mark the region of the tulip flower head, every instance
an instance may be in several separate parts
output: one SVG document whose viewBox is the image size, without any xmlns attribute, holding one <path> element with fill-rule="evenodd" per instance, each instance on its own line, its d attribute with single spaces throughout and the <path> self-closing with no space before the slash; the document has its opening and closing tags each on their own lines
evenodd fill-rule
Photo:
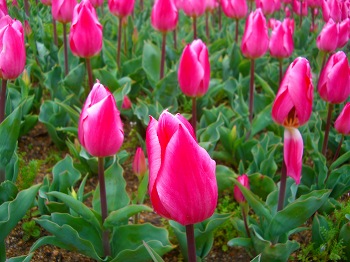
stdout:
<svg viewBox="0 0 350 262">
<path fill-rule="evenodd" d="M 7 4 L 6 0 L 0 0 L 0 18 L 2 18 L 4 16 L 8 15 L 8 11 Z"/>
<path fill-rule="evenodd" d="M 236 200 L 238 203 L 242 203 L 246 202 L 246 200 L 244 196 L 238 186 L 235 185 L 234 188 L 234 196 Z M 250 189 L 249 183 L 249 179 L 247 175 L 245 174 L 244 174 L 240 176 L 239 175 L 237 179 L 239 183 L 240 183 L 245 187 L 248 189 Z"/>
<path fill-rule="evenodd" d="M 313 95 L 313 87 L 310 66 L 308 60 L 298 56 L 290 65 L 287 69 L 278 91 L 272 107 L 272 117 L 275 122 L 286 127 L 294 127 L 296 128 L 304 124 L 309 120 L 312 111 Z"/>
<path fill-rule="evenodd" d="M 256 8 L 261 8 L 261 9 L 264 14 L 265 15 L 269 15 L 273 14 L 276 10 L 276 3 L 278 3 L 274 0 L 256 0 Z"/>
<path fill-rule="evenodd" d="M 258 8 L 253 12 L 249 15 L 245 25 L 245 28 L 241 44 L 241 48 L 243 55 L 251 59 L 259 58 L 265 54 L 268 49 L 269 41 L 266 20 L 260 8 Z"/>
<path fill-rule="evenodd" d="M 164 217 L 175 221 L 183 225 L 188 225 L 200 222 L 208 218 L 214 213 L 217 203 L 218 191 L 215 173 L 215 161 L 211 159 L 208 153 L 197 144 L 191 124 L 184 117 L 179 114 L 174 116 L 165 110 L 160 116 L 158 121 L 151 116 L 146 133 L 146 142 L 149 165 L 149 193 L 154 210 L 160 215 Z"/>
<path fill-rule="evenodd" d="M 248 6 L 246 0 L 221 0 L 221 3 L 222 9 L 225 15 L 230 18 L 235 19 L 241 19 L 245 17 L 248 11 Z"/>
<path fill-rule="evenodd" d="M 343 51 L 339 51 L 331 56 L 330 57 L 321 72 L 318 84 L 318 91 L 322 99 L 328 102 L 333 104 L 337 104 L 342 103 L 347 100 L 350 94 L 350 68 L 348 60 L 345 53 Z"/>
<path fill-rule="evenodd" d="M 82 0 L 79 4 L 75 6 L 74 11 L 73 19 L 71 25 L 69 39 L 71 50 L 74 55 L 85 58 L 89 58 L 95 56 L 101 51 L 102 47 L 102 26 L 99 22 L 97 16 L 95 8 L 92 5 L 89 0 Z"/>
<path fill-rule="evenodd" d="M 77 4 L 77 1 L 75 0 L 52 0 L 52 15 L 54 19 L 62 23 L 68 23 L 72 21 L 73 17 L 73 13 L 74 9 Z"/>
<path fill-rule="evenodd" d="M 14 79 L 18 77 L 23 71 L 25 66 L 26 58 L 26 54 L 24 38 L 24 33 L 22 25 L 20 21 L 11 18 L 10 16 L 6 15 L 0 19 L 0 78 L 5 79 Z"/>
<path fill-rule="evenodd" d="M 108 0 L 108 4 L 110 12 L 114 15 L 121 18 L 129 16 L 133 12 L 135 3 L 135 0 Z"/>
<path fill-rule="evenodd" d="M 289 57 L 293 53 L 294 47 L 293 35 L 294 29 L 294 20 L 286 18 L 283 22 L 277 21 L 274 23 L 274 27 L 270 38 L 269 45 L 270 53 L 272 57 L 281 58 L 285 58 Z"/>
<path fill-rule="evenodd" d="M 113 156 L 120 148 L 124 138 L 123 126 L 120 118 L 120 114 L 118 110 L 113 96 L 108 89 L 98 82 L 93 87 L 86 100 L 81 112 L 78 127 L 78 137 L 81 144 L 86 150 L 90 154 L 93 156 L 100 157 Z"/>
<path fill-rule="evenodd" d="M 336 120 L 334 126 L 338 133 L 345 135 L 350 135 L 350 102 L 347 102 L 340 114 Z"/>
<path fill-rule="evenodd" d="M 306 1 L 294 0 L 293 1 L 292 5 L 293 9 L 294 13 L 295 13 L 300 16 L 300 15 L 305 16 L 309 15 L 308 14 L 307 2 Z M 302 5 L 302 9 L 300 14 L 300 12 L 300 5 Z"/>
<path fill-rule="evenodd" d="M 285 128 L 284 135 L 284 162 L 286 166 L 287 176 L 289 176 L 295 180 L 296 184 L 300 184 L 302 166 L 303 146 L 303 140 L 301 134 L 297 128 Z"/>
<path fill-rule="evenodd" d="M 182 0 L 181 7 L 184 12 L 187 16 L 194 17 L 198 17 L 204 14 L 206 9 L 206 1 L 204 0 Z"/>
<path fill-rule="evenodd" d="M 166 32 L 174 30 L 176 28 L 178 21 L 178 11 L 173 0 L 156 0 L 153 6 L 151 14 L 151 23 L 153 27 L 157 30 L 165 33 Z"/>
<path fill-rule="evenodd" d="M 192 97 L 200 97 L 204 95 L 207 91 L 209 87 L 210 77 L 210 70 L 209 55 L 208 50 L 205 44 L 199 39 L 198 39 L 189 44 L 186 46 L 181 56 L 178 71 L 178 79 L 180 88 L 185 95 Z"/>
<path fill-rule="evenodd" d="M 144 153 L 141 147 L 138 147 L 135 154 L 132 167 L 135 174 L 139 176 L 143 176 L 147 171 L 147 167 L 146 160 Z"/>
<path fill-rule="evenodd" d="M 206 10 L 208 11 L 212 11 L 216 8 L 218 7 L 219 3 L 218 4 L 217 0 L 205 0 L 206 6 Z"/>
<path fill-rule="evenodd" d="M 336 22 L 340 22 L 342 19 L 342 11 L 341 2 L 338 0 L 323 0 L 322 3 L 322 12 L 324 21 L 327 22 L 331 19 Z"/>
<path fill-rule="evenodd" d="M 324 26 L 321 31 L 316 40 L 316 43 L 319 50 L 326 52 L 332 52 L 339 48 L 343 47 L 347 42 L 349 38 L 350 20 L 346 20 L 341 23 L 335 23 L 332 18 L 328 20 L 328 21 Z"/>
<path fill-rule="evenodd" d="M 128 96 L 126 94 L 123 99 L 122 105 L 122 109 L 130 109 L 132 106 L 132 104 Z"/>
</svg>

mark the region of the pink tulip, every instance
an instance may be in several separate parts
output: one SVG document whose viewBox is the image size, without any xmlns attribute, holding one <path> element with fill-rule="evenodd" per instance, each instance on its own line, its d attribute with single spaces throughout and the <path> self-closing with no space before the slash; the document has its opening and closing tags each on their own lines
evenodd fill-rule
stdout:
<svg viewBox="0 0 350 262">
<path fill-rule="evenodd" d="M 197 144 L 192 127 L 189 122 L 179 114 L 173 115 L 165 111 L 161 115 L 158 121 L 151 117 L 146 134 L 146 141 L 149 163 L 149 193 L 154 210 L 160 215 L 164 217 L 175 221 L 183 225 L 188 225 L 200 222 L 210 217 L 214 212 L 217 204 L 218 192 L 215 171 L 215 161 L 211 159 L 208 153 Z"/>
<path fill-rule="evenodd" d="M 199 97 L 204 95 L 207 91 L 209 86 L 210 78 L 210 67 L 208 50 L 205 44 L 199 39 L 192 41 L 192 43 L 187 45 L 183 51 L 180 61 L 178 71 L 178 79 L 180 88 L 185 95 L 192 97 Z"/>
<path fill-rule="evenodd" d="M 0 0 L 0 18 L 2 18 L 4 16 L 8 15 L 8 11 L 7 4 L 6 0 Z"/>
<path fill-rule="evenodd" d="M 292 5 L 294 13 L 295 13 L 300 16 L 300 0 L 293 0 L 293 4 Z M 302 4 L 302 8 L 301 15 L 303 16 L 307 16 L 308 14 L 307 2 L 305 1 L 303 1 Z"/>
<path fill-rule="evenodd" d="M 311 8 L 318 8 L 322 7 L 322 0 L 307 0 L 306 3 L 307 1 L 307 6 Z"/>
<path fill-rule="evenodd" d="M 73 17 L 73 13 L 74 9 L 77 4 L 77 1 L 75 0 L 52 0 L 52 15 L 54 19 L 62 23 L 68 23 L 72 21 Z"/>
<path fill-rule="evenodd" d="M 205 0 L 206 6 L 206 10 L 211 11 L 212 11 L 217 8 L 219 4 L 218 4 L 217 0 Z"/>
<path fill-rule="evenodd" d="M 70 30 L 69 41 L 72 53 L 77 56 L 85 58 L 89 58 L 95 56 L 101 51 L 102 47 L 102 25 L 99 23 L 96 12 L 89 0 L 82 0 L 74 9 L 74 13 L 72 22 Z"/>
<path fill-rule="evenodd" d="M 141 147 L 138 147 L 135 154 L 132 167 L 135 174 L 139 176 L 143 176 L 147 171 L 147 167 L 146 160 L 144 153 Z"/>
<path fill-rule="evenodd" d="M 340 114 L 336 120 L 334 126 L 338 133 L 345 135 L 349 135 L 350 133 L 350 102 L 347 102 Z"/>
<path fill-rule="evenodd" d="M 187 16 L 194 17 L 198 17 L 204 14 L 206 9 L 206 2 L 203 0 L 183 0 L 181 4 L 182 9 Z"/>
<path fill-rule="evenodd" d="M 90 154 L 93 156 L 100 157 L 112 156 L 118 151 L 122 144 L 124 137 L 123 126 L 120 118 L 120 114 L 118 110 L 113 96 L 108 89 L 98 82 L 93 87 L 86 100 L 81 112 L 78 127 L 78 137 L 81 144 L 86 150 Z"/>
<path fill-rule="evenodd" d="M 250 14 L 247 19 L 243 36 L 241 44 L 241 48 L 243 55 L 249 58 L 254 59 L 260 57 L 264 55 L 268 49 L 269 42 L 267 26 L 265 18 L 260 8 Z"/>
<path fill-rule="evenodd" d="M 341 4 L 339 0 L 323 0 L 322 5 L 322 12 L 324 21 L 327 22 L 331 19 L 336 22 L 340 22 L 342 19 L 342 15 Z"/>
<path fill-rule="evenodd" d="M 286 18 L 282 23 L 278 21 L 275 23 L 271 36 L 269 43 L 269 45 L 270 53 L 272 57 L 281 58 L 285 58 L 289 57 L 293 53 L 294 47 L 293 35 L 294 29 L 294 20 Z"/>
<path fill-rule="evenodd" d="M 300 182 L 301 178 L 302 163 L 303 149 L 303 140 L 301 134 L 297 128 L 285 128 L 284 133 L 284 164 L 285 162 L 287 176 L 289 176 L 294 179 L 297 186 Z"/>
<path fill-rule="evenodd" d="M 350 68 L 348 60 L 345 53 L 341 51 L 331 55 L 321 72 L 318 84 L 318 91 L 322 99 L 328 102 L 333 104 L 337 104 L 342 103 L 347 100 L 350 94 Z"/>
<path fill-rule="evenodd" d="M 285 16 L 286 18 L 290 18 L 291 16 L 291 12 L 289 8 L 287 7 L 286 6 L 284 12 L 285 10 Z"/>
<path fill-rule="evenodd" d="M 151 23 L 153 27 L 157 30 L 165 33 L 166 32 L 174 30 L 176 28 L 178 21 L 178 12 L 173 0 L 156 0 L 153 6 L 151 14 Z"/>
<path fill-rule="evenodd" d="M 276 5 L 275 7 L 276 2 L 275 1 L 277 0 L 257 0 L 255 1 L 256 5 L 256 8 L 260 8 L 262 11 L 264 15 L 270 15 L 274 13 L 276 9 Z"/>
<path fill-rule="evenodd" d="M 281 83 L 272 107 L 272 117 L 275 122 L 286 127 L 297 127 L 303 125 L 309 120 L 312 111 L 313 95 L 313 85 L 312 83 L 310 66 L 308 60 L 298 56 L 290 65 L 287 70 Z"/>
<path fill-rule="evenodd" d="M 133 12 L 135 3 L 135 0 L 108 0 L 108 4 L 110 12 L 114 15 L 118 17 L 125 17 L 129 16 Z"/>
<path fill-rule="evenodd" d="M 7 15 L 0 19 L 0 78 L 5 79 L 14 79 L 18 77 L 23 71 L 25 66 L 26 60 L 26 53 L 24 37 L 24 33 L 22 25 L 20 21 L 13 19 Z"/>
<path fill-rule="evenodd" d="M 242 203 L 246 202 L 246 200 L 244 196 L 238 186 L 235 185 L 234 188 L 234 197 L 238 203 Z M 247 175 L 245 174 L 244 174 L 240 176 L 239 175 L 237 179 L 239 183 L 243 185 L 245 188 L 250 189 L 249 183 L 249 179 Z"/>
<path fill-rule="evenodd" d="M 247 5 L 246 0 L 221 0 L 221 3 L 222 9 L 225 15 L 230 18 L 235 19 L 240 19 L 244 18 L 247 14 L 248 10 L 248 6 Z"/>
<path fill-rule="evenodd" d="M 339 23 L 338 22 L 339 31 L 339 35 L 337 44 L 337 48 L 341 48 L 345 46 L 347 44 L 350 37 L 350 18 L 347 18 Z"/>
<path fill-rule="evenodd" d="M 130 109 L 132 106 L 132 104 L 128 96 L 126 94 L 123 98 L 122 107 L 122 109 Z"/>
<path fill-rule="evenodd" d="M 333 52 L 338 46 L 339 29 L 339 25 L 335 23 L 334 23 L 333 19 L 329 19 L 327 23 L 324 26 L 317 38 L 316 41 L 317 46 L 319 50 L 326 52 Z"/>
</svg>

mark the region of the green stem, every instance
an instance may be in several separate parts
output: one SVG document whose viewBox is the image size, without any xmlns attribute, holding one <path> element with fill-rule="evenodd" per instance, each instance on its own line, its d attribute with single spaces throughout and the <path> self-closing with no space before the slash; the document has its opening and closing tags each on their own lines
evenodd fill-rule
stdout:
<svg viewBox="0 0 350 262">
<path fill-rule="evenodd" d="M 101 206 L 102 224 L 103 224 L 108 214 L 107 205 L 106 192 L 104 174 L 104 158 L 102 157 L 98 157 L 98 174 L 100 190 L 100 200 Z M 103 230 L 103 239 L 104 255 L 105 257 L 110 255 L 109 234 L 107 230 Z"/>
<path fill-rule="evenodd" d="M 279 193 L 278 204 L 277 211 L 279 211 L 283 209 L 284 207 L 284 200 L 285 196 L 286 186 L 287 175 L 286 168 L 284 160 L 282 162 L 281 178 L 280 181 L 280 189 Z"/>
<path fill-rule="evenodd" d="M 52 16 L 53 31 L 54 44 L 57 46 L 58 46 L 58 41 L 57 32 L 56 21 Z"/>
<path fill-rule="evenodd" d="M 280 58 L 279 61 L 279 83 L 281 84 L 283 76 L 283 58 Z"/>
<path fill-rule="evenodd" d="M 219 5 L 218 10 L 218 17 L 219 31 L 221 31 L 222 27 L 222 10 L 221 5 Z"/>
<path fill-rule="evenodd" d="M 65 75 L 67 76 L 69 72 L 68 61 L 68 51 L 67 36 L 66 23 L 63 23 L 63 31 L 64 47 L 64 54 L 65 62 L 64 60 L 65 70 Z"/>
<path fill-rule="evenodd" d="M 332 113 L 334 105 L 331 103 L 329 103 L 328 106 L 328 112 L 326 125 L 324 138 L 322 150 L 322 153 L 325 157 L 326 155 L 328 142 L 329 134 L 331 123 L 332 117 Z"/>
<path fill-rule="evenodd" d="M 124 51 L 126 57 L 127 54 L 127 26 L 124 26 L 124 31 L 123 29 L 124 35 Z"/>
<path fill-rule="evenodd" d="M 205 26 L 206 32 L 207 44 L 209 44 L 209 11 L 206 11 L 205 14 Z"/>
<path fill-rule="evenodd" d="M 117 52 L 117 64 L 119 71 L 120 69 L 120 58 L 121 46 L 122 30 L 122 17 L 119 18 L 118 35 Z"/>
<path fill-rule="evenodd" d="M 255 60 L 253 59 L 251 59 L 250 77 L 250 88 L 249 105 L 249 121 L 251 125 L 252 123 L 253 118 L 254 104 L 254 78 L 255 64 Z"/>
<path fill-rule="evenodd" d="M 29 11 L 29 4 L 28 0 L 24 0 L 24 7 L 26 16 L 29 18 L 29 14 L 30 16 Z"/>
<path fill-rule="evenodd" d="M 300 1 L 300 22 L 299 26 L 301 29 L 302 23 L 302 5 L 303 1 L 301 0 Z"/>
<path fill-rule="evenodd" d="M 160 80 L 163 79 L 164 75 L 165 56 L 166 46 L 166 33 L 162 33 L 162 40 L 161 57 L 160 74 Z"/>
<path fill-rule="evenodd" d="M 0 124 L 2 123 L 5 118 L 5 112 L 6 98 L 6 94 L 7 80 L 3 79 L 2 82 L 1 90 L 0 95 Z M 0 169 L 0 185 L 6 178 L 6 174 L 4 169 Z"/>
<path fill-rule="evenodd" d="M 245 204 L 241 205 L 241 209 L 244 223 L 245 229 L 248 237 L 251 238 L 251 237 L 248 224 L 247 217 L 247 212 L 246 207 L 247 203 L 243 203 Z"/>
<path fill-rule="evenodd" d="M 195 136 L 196 134 L 196 130 L 197 114 L 196 97 L 192 97 L 192 115 L 191 122 L 193 129 Z"/>
<path fill-rule="evenodd" d="M 174 47 L 175 51 L 177 48 L 177 29 L 175 28 L 173 32 L 173 37 Z"/>
<path fill-rule="evenodd" d="M 195 41 L 197 38 L 197 18 L 195 15 L 193 18 L 193 37 Z"/>
<path fill-rule="evenodd" d="M 186 235 L 187 239 L 188 255 L 188 261 L 191 262 L 196 262 L 196 247 L 194 233 L 194 225 L 192 224 L 188 225 L 186 225 Z"/>
<path fill-rule="evenodd" d="M 338 158 L 338 157 L 340 153 L 342 144 L 344 139 L 344 135 L 343 134 L 340 140 L 335 154 L 334 153 L 333 162 Z"/>
<path fill-rule="evenodd" d="M 235 32 L 235 43 L 238 44 L 238 40 L 239 30 L 239 21 L 240 20 L 236 19 Z"/>
<path fill-rule="evenodd" d="M 91 65 L 90 58 L 86 58 L 86 64 L 88 76 L 88 80 L 90 91 L 92 88 L 94 83 L 93 82 L 93 78 Z"/>
</svg>

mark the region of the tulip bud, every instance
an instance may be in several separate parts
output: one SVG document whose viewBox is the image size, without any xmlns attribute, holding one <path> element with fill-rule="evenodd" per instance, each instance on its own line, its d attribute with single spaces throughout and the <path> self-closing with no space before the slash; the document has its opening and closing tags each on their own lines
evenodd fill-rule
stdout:
<svg viewBox="0 0 350 262">
<path fill-rule="evenodd" d="M 300 15 L 305 16 L 309 15 L 308 14 L 307 2 L 305 1 L 293 0 L 293 4 L 292 5 L 294 13 L 295 13 L 300 16 Z M 300 13 L 300 5 L 302 5 L 301 15 Z"/>
<path fill-rule="evenodd" d="M 272 117 L 275 122 L 286 127 L 298 127 L 304 124 L 309 120 L 312 111 L 313 95 L 313 85 L 312 83 L 310 66 L 308 60 L 298 56 L 290 65 L 287 69 L 276 96 L 272 108 Z"/>
<path fill-rule="evenodd" d="M 108 89 L 98 82 L 93 87 L 86 100 L 81 112 L 78 127 L 78 137 L 81 144 L 91 156 L 101 157 L 112 156 L 118 151 L 122 144 L 124 137 L 122 122 L 120 118 L 120 114 L 118 110 L 113 96 Z"/>
<path fill-rule="evenodd" d="M 246 202 L 246 200 L 244 196 L 241 191 L 237 185 L 235 185 L 234 188 L 234 196 L 236 200 L 238 203 L 242 203 Z M 238 182 L 248 189 L 250 189 L 249 183 L 249 179 L 247 175 L 245 174 L 237 177 Z"/>
<path fill-rule="evenodd" d="M 176 28 L 178 21 L 178 12 L 173 0 L 156 0 L 153 6 L 151 14 L 151 23 L 153 27 L 157 30 L 165 33 L 166 32 L 174 30 Z"/>
<path fill-rule="evenodd" d="M 25 19 L 24 24 L 24 29 L 25 35 L 30 36 L 32 33 L 32 29 L 27 19 L 26 21 Z"/>
<path fill-rule="evenodd" d="M 194 17 L 198 17 L 204 14 L 205 12 L 206 7 L 206 3 L 205 0 L 183 0 L 182 4 L 181 2 L 181 7 L 184 12 L 187 16 Z"/>
<path fill-rule="evenodd" d="M 128 96 L 126 94 L 123 99 L 122 105 L 122 109 L 130 109 L 132 106 L 132 104 Z"/>
<path fill-rule="evenodd" d="M 102 47 L 102 25 L 99 23 L 96 12 L 89 0 L 82 0 L 74 9 L 74 13 L 72 22 L 70 30 L 69 41 L 72 53 L 77 56 L 85 58 L 89 58 L 95 56 L 101 51 Z"/>
<path fill-rule="evenodd" d="M 137 43 L 138 39 L 138 32 L 137 27 L 134 27 L 133 33 L 132 36 L 132 41 L 134 45 Z"/>
<path fill-rule="evenodd" d="M 277 9 L 275 5 L 277 5 L 276 4 L 275 0 L 256 0 L 256 8 L 261 8 L 262 11 L 265 16 L 273 14 L 276 10 Z"/>
<path fill-rule="evenodd" d="M 322 3 L 322 12 L 324 21 L 327 22 L 331 19 L 336 22 L 340 22 L 342 19 L 342 14 L 341 5 L 339 0 L 323 0 Z"/>
<path fill-rule="evenodd" d="M 118 17 L 126 17 L 130 15 L 133 12 L 134 8 L 135 0 L 108 0 L 108 4 L 110 12 L 114 15 Z"/>
<path fill-rule="evenodd" d="M 286 18 L 282 23 L 278 21 L 276 22 L 275 22 L 274 26 L 269 43 L 269 45 L 270 53 L 272 57 L 281 58 L 285 58 L 289 57 L 293 53 L 294 47 L 293 37 L 294 25 L 294 20 Z"/>
<path fill-rule="evenodd" d="M 326 52 L 333 52 L 338 46 L 339 28 L 338 24 L 334 23 L 333 19 L 329 19 L 329 20 L 324 26 L 317 38 L 316 41 L 317 46 L 319 50 Z"/>
<path fill-rule="evenodd" d="M 135 174 L 139 176 L 143 176 L 147 171 L 146 159 L 143 151 L 141 147 L 138 147 L 135 154 L 132 167 Z"/>
<path fill-rule="evenodd" d="M 300 184 L 302 166 L 303 146 L 303 140 L 301 134 L 297 128 L 285 128 L 284 135 L 284 160 L 286 167 L 287 176 L 289 176 L 295 180 L 296 184 Z"/>
<path fill-rule="evenodd" d="M 343 103 L 349 97 L 350 93 L 350 68 L 348 60 L 344 52 L 340 51 L 330 56 L 327 62 L 321 72 L 318 84 L 318 91 L 322 99 L 330 103 L 335 104 Z"/>
<path fill-rule="evenodd" d="M 187 45 L 183 51 L 180 61 L 178 71 L 178 79 L 180 88 L 185 95 L 192 97 L 199 97 L 204 95 L 207 91 L 209 86 L 210 78 L 210 67 L 208 50 L 205 44 L 199 39 L 192 41 L 192 43 Z"/>
<path fill-rule="evenodd" d="M 230 18 L 235 19 L 241 19 L 245 17 L 248 11 L 248 8 L 246 0 L 221 0 L 221 3 L 222 9 L 225 15 Z"/>
<path fill-rule="evenodd" d="M 338 24 L 339 29 L 339 33 L 337 45 L 337 48 L 341 48 L 345 46 L 347 44 L 350 37 L 350 18 L 347 18 Z"/>
<path fill-rule="evenodd" d="M 241 44 L 241 48 L 243 55 L 251 59 L 254 59 L 263 56 L 266 52 L 268 48 L 269 42 L 267 26 L 265 18 L 260 8 L 250 14 L 247 19 L 243 36 Z"/>
<path fill-rule="evenodd" d="M 206 11 L 210 11 L 210 12 L 214 10 L 214 9 L 218 7 L 219 4 L 218 3 L 216 0 L 205 0 L 206 10 Z"/>
<path fill-rule="evenodd" d="M 24 38 L 24 34 L 22 25 L 20 21 L 13 19 L 8 15 L 0 18 L 0 78 L 5 79 L 14 79 L 18 77 L 23 71 L 25 66 L 26 58 L 26 54 Z"/>
<path fill-rule="evenodd" d="M 7 4 L 6 0 L 0 0 L 0 18 L 2 18 L 4 16 L 8 15 L 8 11 Z"/>
<path fill-rule="evenodd" d="M 52 15 L 54 19 L 62 23 L 68 23 L 72 21 L 73 17 L 73 13 L 74 9 L 77 4 L 77 1 L 75 0 L 53 0 L 52 3 Z"/>
<path fill-rule="evenodd" d="M 215 171 L 215 162 L 204 149 L 199 146 L 195 139 L 194 133 L 190 123 L 180 114 L 173 115 L 165 111 L 160 116 L 158 121 L 151 117 L 146 133 L 146 141 L 149 164 L 149 193 L 154 210 L 160 215 L 164 217 L 175 221 L 183 225 L 188 225 L 200 222 L 210 217 L 214 212 L 217 204 L 218 192 Z"/>
<path fill-rule="evenodd" d="M 350 102 L 347 102 L 340 114 L 336 120 L 334 126 L 337 131 L 338 132 L 344 135 L 349 135 L 350 133 Z"/>
</svg>

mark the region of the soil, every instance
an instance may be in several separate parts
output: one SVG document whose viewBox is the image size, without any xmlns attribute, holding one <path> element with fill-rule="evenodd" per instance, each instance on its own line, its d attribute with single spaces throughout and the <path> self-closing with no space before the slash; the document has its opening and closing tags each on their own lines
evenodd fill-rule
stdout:
<svg viewBox="0 0 350 262">
<path fill-rule="evenodd" d="M 28 134 L 23 136 L 19 139 L 18 150 L 26 163 L 34 159 L 39 160 L 44 160 L 48 157 L 50 153 L 54 152 L 64 158 L 68 151 L 66 150 L 59 150 L 52 142 L 44 125 L 39 122 Z M 75 261 L 89 262 L 94 260 L 78 253 L 69 251 L 50 245 L 46 245 L 36 250 L 31 261 L 45 262 L 58 261 L 72 262 Z M 26 220 L 22 220 L 6 239 L 6 254 L 8 258 L 29 254 L 30 248 L 37 239 L 31 237 L 28 241 L 23 241 L 24 233 L 21 226 Z M 251 261 L 245 250 L 240 248 L 229 248 L 228 251 L 222 251 L 221 244 L 214 242 L 213 248 L 204 261 L 219 261 L 242 262 Z M 131 164 L 135 148 L 122 148 L 128 151 L 131 155 L 123 165 L 125 178 L 127 183 L 127 191 L 131 194 L 137 190 L 138 179 L 132 172 Z M 41 183 L 46 174 L 51 177 L 51 172 L 54 162 L 51 166 L 50 161 L 42 161 L 44 164 L 40 166 L 34 181 L 34 183 Z M 158 226 L 162 225 L 161 219 L 156 213 L 142 213 L 140 216 L 140 223 L 149 222 Z M 183 257 L 180 253 L 179 248 L 176 248 L 163 257 L 164 261 L 172 262 L 179 261 L 183 261 Z M 86 189 L 85 193 L 93 190 L 97 184 L 97 178 L 93 177 L 87 180 Z M 125 142 L 129 139 L 128 137 L 131 127 L 129 123 L 124 126 L 125 132 Z M 50 234 L 41 228 L 41 237 Z M 149 202 L 147 205 L 151 206 Z"/>
</svg>

